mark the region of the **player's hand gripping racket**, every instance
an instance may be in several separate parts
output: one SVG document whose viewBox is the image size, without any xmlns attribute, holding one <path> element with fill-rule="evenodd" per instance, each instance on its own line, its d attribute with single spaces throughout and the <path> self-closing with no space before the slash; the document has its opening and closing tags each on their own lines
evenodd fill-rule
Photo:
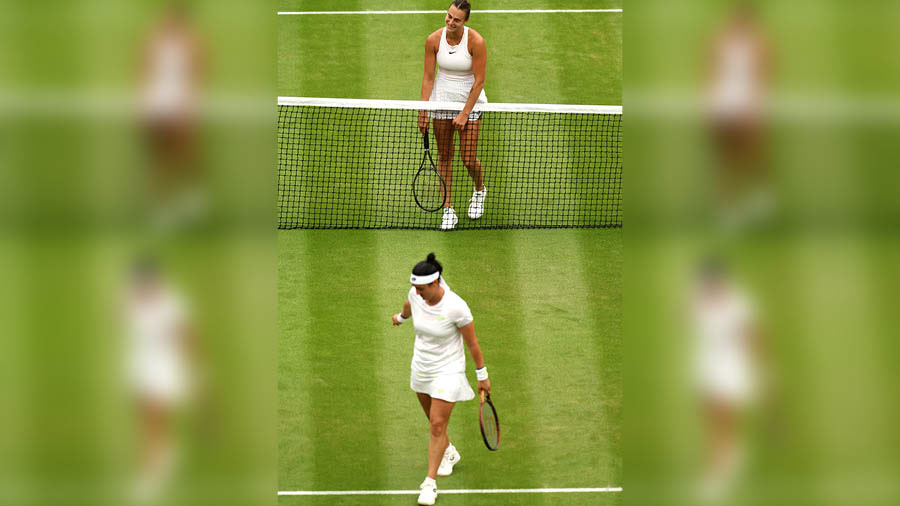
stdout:
<svg viewBox="0 0 900 506">
<path fill-rule="evenodd" d="M 425 211 L 430 212 L 434 212 L 443 207 L 446 194 L 446 184 L 437 169 L 430 153 L 428 132 L 426 129 L 423 136 L 424 152 L 422 161 L 412 183 L 414 199 L 419 207 Z"/>
<path fill-rule="evenodd" d="M 494 451 L 499 448 L 501 434 L 500 430 L 499 421 L 496 410 L 491 400 L 489 392 L 481 391 L 481 401 L 479 411 L 479 419 L 481 431 L 484 442 L 488 449 Z"/>
</svg>

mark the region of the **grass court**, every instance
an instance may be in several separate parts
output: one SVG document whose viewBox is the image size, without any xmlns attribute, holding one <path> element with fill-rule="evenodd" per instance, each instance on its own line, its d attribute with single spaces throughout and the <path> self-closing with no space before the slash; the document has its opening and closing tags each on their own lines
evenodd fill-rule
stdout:
<svg viewBox="0 0 900 506">
<path fill-rule="evenodd" d="M 488 364 L 503 432 L 502 449 L 493 453 L 484 448 L 478 428 L 476 401 L 456 404 L 448 431 L 463 458 L 452 476 L 438 479 L 438 489 L 622 487 L 622 229 L 566 229 L 558 230 L 482 230 L 445 233 L 427 231 L 279 230 L 279 490 L 413 490 L 424 478 L 428 437 L 427 422 L 408 383 L 414 336 L 411 325 L 392 327 L 389 316 L 399 310 L 408 290 L 408 270 L 432 250 L 443 264 L 447 283 L 467 301 L 474 314 L 476 331 Z M 469 24 L 487 39 L 488 61 L 485 90 L 490 102 L 555 103 L 617 105 L 621 103 L 621 13 L 472 14 Z M 418 100 L 425 37 L 443 24 L 443 14 L 278 16 L 278 96 Z M 621 504 L 620 493 L 438 495 L 438 504 Z M 281 1 L 278 11 L 445 10 L 449 1 L 362 2 Z M 366 496 L 281 496 L 279 504 L 415 504 L 415 495 L 370 495 Z M 475 1 L 472 9 L 534 9 L 621 8 L 621 2 Z M 467 181 L 463 167 L 456 165 L 456 185 Z M 472 360 L 467 356 L 470 382 L 475 384 Z"/>
</svg>

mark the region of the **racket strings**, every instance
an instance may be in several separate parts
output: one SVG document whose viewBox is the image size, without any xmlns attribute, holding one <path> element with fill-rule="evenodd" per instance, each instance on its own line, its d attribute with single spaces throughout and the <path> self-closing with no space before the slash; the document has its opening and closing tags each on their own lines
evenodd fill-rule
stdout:
<svg viewBox="0 0 900 506">
<path fill-rule="evenodd" d="M 430 164 L 425 163 L 421 169 L 417 173 L 413 182 L 413 190 L 417 203 L 424 209 L 428 211 L 434 211 L 441 208 L 444 202 L 445 189 L 443 180 L 437 171 Z"/>
<path fill-rule="evenodd" d="M 499 445 L 499 424 L 496 412 L 492 405 L 485 401 L 481 411 L 481 425 L 482 431 L 486 445 L 491 449 L 496 449 Z"/>
</svg>

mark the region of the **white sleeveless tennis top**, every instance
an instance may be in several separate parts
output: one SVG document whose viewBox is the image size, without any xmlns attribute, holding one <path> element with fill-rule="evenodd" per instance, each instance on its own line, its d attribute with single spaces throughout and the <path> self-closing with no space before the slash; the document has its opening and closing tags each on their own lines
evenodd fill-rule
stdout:
<svg viewBox="0 0 900 506">
<path fill-rule="evenodd" d="M 760 68 L 762 64 L 759 43 L 746 33 L 731 33 L 723 40 L 719 41 L 716 49 L 712 91 L 710 98 L 713 112 L 720 116 L 741 115 L 751 113 L 756 109 L 761 91 Z"/>
<path fill-rule="evenodd" d="M 446 26 L 442 31 L 440 42 L 436 57 L 438 68 L 434 86 L 429 101 L 460 102 L 466 102 L 475 80 L 474 74 L 472 70 L 472 56 L 468 49 L 468 42 L 469 28 L 464 25 L 464 32 L 459 44 L 453 46 L 449 45 L 446 39 Z M 438 111 L 431 114 L 435 119 L 453 119 L 455 115 Z M 487 99 L 483 88 L 476 102 L 481 103 L 487 103 Z M 480 119 L 480 113 L 473 112 L 470 116 L 470 120 Z"/>
<path fill-rule="evenodd" d="M 155 37 L 150 48 L 148 79 L 144 84 L 143 97 L 144 112 L 150 116 L 161 117 L 176 115 L 189 109 L 192 105 L 191 88 L 191 76 L 192 68 L 191 53 L 188 41 L 181 34 L 164 33 Z"/>
<path fill-rule="evenodd" d="M 452 75 L 462 76 L 467 74 L 472 75 L 472 56 L 468 49 L 468 41 L 469 27 L 464 26 L 464 32 L 459 44 L 452 46 L 447 42 L 446 33 L 446 26 L 442 31 L 440 43 L 437 55 L 437 61 L 439 72 L 444 71 Z"/>
</svg>

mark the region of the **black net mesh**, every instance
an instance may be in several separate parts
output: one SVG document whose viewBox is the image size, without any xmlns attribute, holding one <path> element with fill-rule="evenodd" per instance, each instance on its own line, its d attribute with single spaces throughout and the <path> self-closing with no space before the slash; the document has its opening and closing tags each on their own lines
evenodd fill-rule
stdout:
<svg viewBox="0 0 900 506">
<path fill-rule="evenodd" d="M 460 158 L 458 134 L 454 134 L 453 178 L 448 185 L 459 222 L 454 229 L 505 228 L 614 227 L 622 226 L 622 114 L 486 111 L 480 123 L 477 154 L 483 168 L 483 179 L 487 190 L 483 215 L 475 221 L 466 215 L 474 184 Z M 418 111 L 406 109 L 382 109 L 336 106 L 278 105 L 278 227 L 284 229 L 358 228 L 375 229 L 438 229 L 442 212 L 428 213 L 416 206 L 411 184 L 425 153 L 417 125 Z M 440 159 L 432 125 L 430 147 L 435 163 Z"/>
</svg>

